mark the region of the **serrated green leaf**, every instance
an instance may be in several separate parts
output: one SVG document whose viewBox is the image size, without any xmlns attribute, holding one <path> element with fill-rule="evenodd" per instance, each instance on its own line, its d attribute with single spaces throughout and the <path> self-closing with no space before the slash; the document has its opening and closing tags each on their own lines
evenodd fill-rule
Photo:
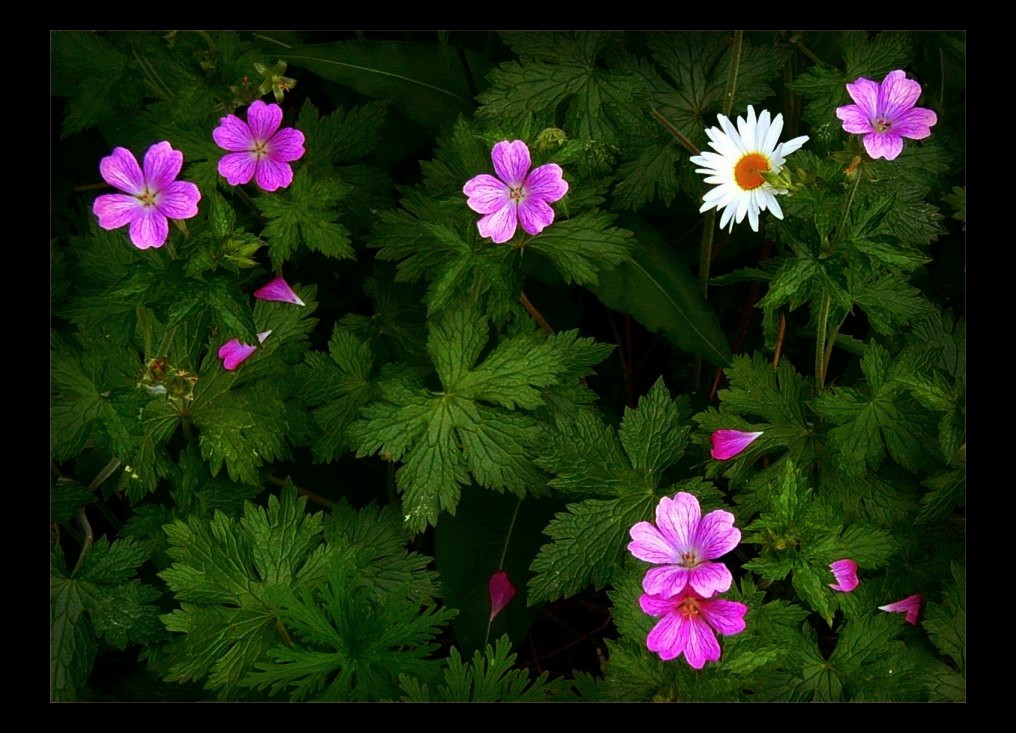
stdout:
<svg viewBox="0 0 1016 733">
<path fill-rule="evenodd" d="M 560 272 L 566 283 L 574 282 L 580 285 L 595 285 L 601 273 L 626 260 L 634 246 L 629 231 L 612 226 L 612 219 L 608 214 L 586 212 L 570 219 L 561 220 L 526 242 L 525 248 L 548 258 Z"/>
<path fill-rule="evenodd" d="M 517 655 L 510 653 L 512 645 L 508 637 L 504 635 L 498 638 L 493 647 L 486 644 L 482 654 L 478 649 L 468 664 L 464 664 L 458 650 L 453 647 L 446 662 L 443 684 L 435 686 L 433 691 L 425 684 L 421 684 L 407 675 L 399 675 L 404 694 L 401 700 L 413 702 L 437 701 L 458 702 L 531 702 L 560 699 L 566 688 L 563 683 L 549 681 L 546 671 L 533 680 L 525 670 L 512 669 Z"/>
<path fill-rule="evenodd" d="M 928 632 L 929 637 L 938 650 L 952 659 L 961 675 L 965 673 L 966 646 L 965 579 L 965 570 L 958 562 L 952 562 L 951 567 L 953 582 L 947 585 L 940 603 L 931 602 L 927 605 L 922 625 Z"/>
<path fill-rule="evenodd" d="M 651 518 L 656 499 L 650 496 L 629 496 L 610 500 L 591 499 L 568 505 L 566 512 L 558 513 L 544 531 L 553 541 L 543 546 L 530 567 L 534 575 L 529 584 L 529 604 L 575 595 L 589 583 L 598 589 L 611 581 L 619 566 L 629 539 L 628 531 L 635 523 Z"/>
<path fill-rule="evenodd" d="M 672 400 L 661 376 L 645 396 L 641 397 L 635 409 L 627 408 L 617 434 L 635 470 L 653 474 L 678 461 L 682 455 L 688 443 L 688 427 L 682 424 L 677 404 Z M 658 478 L 649 482 L 655 486 Z"/>
<path fill-rule="evenodd" d="M 262 233 L 268 242 L 273 266 L 277 271 L 302 244 L 329 257 L 340 259 L 350 259 L 355 257 L 347 229 L 336 221 L 334 205 L 349 191 L 344 185 L 333 179 L 315 180 L 307 175 L 295 175 L 293 184 L 286 192 L 257 198 L 255 202 L 258 208 L 269 220 Z"/>
</svg>

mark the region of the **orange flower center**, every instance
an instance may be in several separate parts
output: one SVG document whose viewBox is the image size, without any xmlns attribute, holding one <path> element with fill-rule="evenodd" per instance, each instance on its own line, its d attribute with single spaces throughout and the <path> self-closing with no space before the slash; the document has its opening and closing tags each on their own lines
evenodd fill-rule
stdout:
<svg viewBox="0 0 1016 733">
<path fill-rule="evenodd" d="M 697 599 L 693 597 L 687 597 L 679 605 L 676 610 L 690 620 L 698 617 L 701 613 Z"/>
<path fill-rule="evenodd" d="M 770 171 L 769 158 L 759 153 L 747 153 L 735 164 L 734 175 L 737 185 L 744 190 L 751 190 L 757 188 L 763 184 L 764 180 L 760 173 Z"/>
</svg>

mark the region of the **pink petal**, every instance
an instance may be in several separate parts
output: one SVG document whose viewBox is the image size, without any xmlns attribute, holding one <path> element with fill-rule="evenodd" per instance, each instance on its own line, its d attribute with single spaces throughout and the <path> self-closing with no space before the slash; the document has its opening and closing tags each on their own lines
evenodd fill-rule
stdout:
<svg viewBox="0 0 1016 733">
<path fill-rule="evenodd" d="M 105 194 L 97 198 L 93 204 L 93 213 L 97 216 L 100 227 L 107 230 L 117 229 L 133 221 L 137 216 L 141 215 L 141 211 L 144 207 L 137 198 L 123 194 Z"/>
<path fill-rule="evenodd" d="M 569 183 L 562 178 L 563 170 L 556 164 L 551 163 L 543 165 L 533 170 L 525 180 L 525 189 L 529 196 L 541 199 L 549 203 L 557 201 L 563 197 L 569 189 Z"/>
<path fill-rule="evenodd" d="M 865 134 L 873 131 L 870 119 L 858 105 L 847 105 L 836 108 L 836 115 L 843 123 L 843 128 L 847 133 L 856 134 Z"/>
<path fill-rule="evenodd" d="M 713 631 L 707 622 L 699 617 L 691 617 L 682 627 L 683 644 L 685 659 L 693 669 L 702 669 L 707 661 L 717 661 L 721 654 L 721 649 Z"/>
<path fill-rule="evenodd" d="M 166 140 L 152 145 L 146 153 L 144 161 L 144 175 L 149 187 L 152 191 L 159 192 L 168 187 L 177 177 L 182 167 L 183 161 L 183 156 L 182 152 L 174 150 Z"/>
<path fill-rule="evenodd" d="M 667 661 L 675 658 L 683 652 L 687 641 L 686 618 L 676 613 L 666 615 L 656 624 L 647 637 L 646 644 L 649 650 L 658 654 L 662 660 Z"/>
<path fill-rule="evenodd" d="M 266 157 L 257 162 L 255 173 L 255 181 L 260 188 L 269 192 L 275 191 L 280 188 L 288 187 L 292 183 L 293 177 L 293 171 L 289 163 L 278 162 Z"/>
<path fill-rule="evenodd" d="M 497 211 L 482 217 L 477 223 L 478 231 L 482 237 L 488 237 L 498 244 L 506 242 L 514 236 L 517 226 L 517 207 L 510 203 Z"/>
<path fill-rule="evenodd" d="M 738 430 L 723 429 L 714 431 L 711 436 L 711 457 L 716 460 L 727 460 L 737 455 L 747 448 L 754 441 L 764 433 L 762 432 L 746 432 Z"/>
<path fill-rule="evenodd" d="M 213 130 L 212 136 L 218 146 L 230 152 L 241 152 L 254 150 L 255 142 L 248 124 L 231 114 L 220 119 L 220 125 Z"/>
<path fill-rule="evenodd" d="M 921 85 L 917 81 L 907 79 L 904 70 L 894 70 L 887 75 L 880 86 L 877 104 L 878 112 L 893 123 L 899 115 L 914 107 L 922 91 Z"/>
<path fill-rule="evenodd" d="M 837 581 L 835 584 L 828 584 L 830 588 L 842 592 L 850 592 L 856 588 L 859 584 L 859 580 L 856 572 L 858 568 L 858 564 L 854 561 L 848 558 L 833 562 L 829 566 Z"/>
<path fill-rule="evenodd" d="M 305 138 L 302 131 L 292 128 L 285 128 L 278 131 L 271 139 L 266 149 L 267 154 L 272 160 L 282 163 L 295 161 L 302 157 L 305 152 L 304 146 Z"/>
<path fill-rule="evenodd" d="M 116 188 L 127 193 L 136 195 L 144 192 L 145 182 L 143 174 L 133 153 L 122 147 L 117 147 L 110 156 L 104 157 L 100 163 L 100 173 L 105 181 Z"/>
<path fill-rule="evenodd" d="M 887 132 L 881 133 L 877 132 L 873 132 L 863 137 L 863 143 L 866 150 L 873 159 L 877 159 L 882 157 L 888 160 L 894 160 L 902 151 L 903 145 L 903 141 L 901 137 L 895 134 Z"/>
<path fill-rule="evenodd" d="M 273 103 L 267 104 L 260 100 L 256 100 L 249 107 L 247 113 L 247 122 L 254 140 L 262 142 L 267 141 L 275 134 L 282 122 L 283 113 L 280 106 Z"/>
<path fill-rule="evenodd" d="M 670 564 L 654 567 L 648 570 L 643 578 L 642 587 L 646 593 L 666 598 L 677 596 L 685 590 L 689 579 L 689 570 L 679 565 Z"/>
<path fill-rule="evenodd" d="M 266 330 L 268 331 L 261 332 L 257 334 L 258 341 L 263 344 L 267 338 L 272 332 L 272 330 Z"/>
<path fill-rule="evenodd" d="M 639 600 L 640 606 L 646 614 L 657 617 L 674 613 L 680 600 L 677 598 L 665 598 L 657 595 L 649 594 L 642 594 Z"/>
<path fill-rule="evenodd" d="M 695 496 L 686 492 L 680 492 L 672 498 L 663 497 L 657 506 L 656 513 L 656 522 L 657 526 L 665 538 L 676 550 L 679 555 L 692 549 L 692 545 L 701 516 L 700 504 Z"/>
<path fill-rule="evenodd" d="M 300 306 L 304 306 L 305 304 L 292 289 L 282 276 L 278 276 L 254 292 L 255 297 L 262 300 L 282 302 Z"/>
<path fill-rule="evenodd" d="M 241 363 L 252 355 L 257 349 L 257 347 L 244 344 L 235 339 L 231 339 L 220 347 L 218 354 L 219 358 L 223 360 L 223 367 L 229 371 L 234 371 Z"/>
<path fill-rule="evenodd" d="M 703 562 L 689 571 L 688 584 L 694 591 L 704 598 L 709 598 L 715 594 L 727 591 L 732 583 L 732 575 L 724 563 Z"/>
<path fill-rule="evenodd" d="M 501 141 L 492 148 L 492 159 L 495 171 L 499 178 L 510 187 L 515 188 L 521 186 L 524 182 L 531 166 L 530 150 L 522 140 L 514 141 Z"/>
<path fill-rule="evenodd" d="M 877 107 L 880 88 L 879 84 L 871 80 L 861 77 L 854 82 L 846 84 L 846 89 L 853 100 L 868 119 L 874 119 L 877 114 Z"/>
<path fill-rule="evenodd" d="M 138 215 L 131 221 L 129 232 L 133 244 L 140 249 L 155 248 L 161 247 L 165 242 L 168 236 L 168 219 L 154 207 L 141 207 L 138 211 Z"/>
<path fill-rule="evenodd" d="M 655 526 L 648 522 L 639 522 L 631 528 L 629 533 L 633 540 L 626 548 L 637 558 L 651 563 L 662 564 L 677 563 L 681 558 L 680 553 L 660 532 Z"/>
<path fill-rule="evenodd" d="M 520 201 L 518 207 L 518 219 L 524 230 L 531 235 L 537 235 L 546 227 L 553 223 L 555 214 L 553 209 L 544 201 L 530 195 Z"/>
<path fill-rule="evenodd" d="M 878 607 L 881 610 L 888 612 L 905 613 L 905 618 L 906 622 L 916 626 L 922 601 L 922 597 L 918 594 L 914 594 L 899 601 Z"/>
<path fill-rule="evenodd" d="M 467 205 L 474 211 L 481 214 L 491 214 L 510 204 L 509 189 L 503 182 L 488 174 L 480 174 L 466 182 L 463 188 L 463 193 L 468 196 Z"/>
<path fill-rule="evenodd" d="M 516 588 L 510 581 L 507 574 L 504 570 L 500 570 L 492 575 L 489 582 L 489 594 L 491 605 L 490 621 L 492 621 L 507 605 L 514 597 L 516 593 Z"/>
<path fill-rule="evenodd" d="M 930 127 L 937 124 L 937 115 L 933 110 L 922 108 L 913 108 L 895 119 L 891 129 L 894 134 L 910 139 L 924 139 L 931 135 Z"/>
<path fill-rule="evenodd" d="M 257 167 L 257 159 L 253 154 L 246 152 L 234 152 L 226 155 L 221 158 L 218 165 L 218 171 L 227 181 L 231 185 L 246 184 L 253 178 Z"/>
<path fill-rule="evenodd" d="M 747 605 L 739 602 L 722 599 L 712 599 L 710 600 L 699 600 L 698 606 L 702 615 L 712 628 L 718 632 L 728 636 L 735 635 L 743 631 L 746 626 L 744 618 L 748 610 Z"/>
<path fill-rule="evenodd" d="M 692 543 L 702 559 L 712 559 L 720 557 L 735 548 L 740 541 L 741 537 L 740 531 L 732 526 L 735 520 L 734 514 L 724 510 L 714 510 L 701 519 L 696 530 Z"/>
<path fill-rule="evenodd" d="M 185 181 L 174 181 L 161 191 L 158 196 L 157 207 L 162 214 L 172 219 L 187 219 L 196 216 L 198 212 L 198 202 L 201 198 L 200 191 L 195 184 Z"/>
</svg>

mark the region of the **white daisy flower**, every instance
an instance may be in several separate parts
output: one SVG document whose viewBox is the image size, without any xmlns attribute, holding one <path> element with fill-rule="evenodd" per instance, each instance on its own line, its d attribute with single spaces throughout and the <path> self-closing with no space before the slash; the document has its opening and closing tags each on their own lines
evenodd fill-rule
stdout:
<svg viewBox="0 0 1016 733">
<path fill-rule="evenodd" d="M 772 120 L 768 110 L 763 110 L 757 119 L 753 107 L 749 105 L 747 120 L 737 117 L 737 130 L 724 114 L 717 115 L 721 128 L 714 127 L 705 129 L 712 148 L 717 152 L 705 151 L 689 160 L 697 166 L 696 172 L 706 174 L 705 182 L 715 186 L 704 195 L 700 213 L 714 208 L 723 210 L 719 225 L 721 229 L 729 222 L 731 232 L 735 222 L 741 223 L 747 214 L 752 230 L 758 232 L 759 212 L 768 209 L 778 218 L 782 219 L 783 215 L 775 194 L 785 194 L 788 190 L 771 185 L 762 177 L 762 173 L 778 173 L 784 164 L 786 156 L 800 148 L 809 138 L 801 136 L 777 145 L 783 126 L 782 114 L 778 114 Z"/>
</svg>

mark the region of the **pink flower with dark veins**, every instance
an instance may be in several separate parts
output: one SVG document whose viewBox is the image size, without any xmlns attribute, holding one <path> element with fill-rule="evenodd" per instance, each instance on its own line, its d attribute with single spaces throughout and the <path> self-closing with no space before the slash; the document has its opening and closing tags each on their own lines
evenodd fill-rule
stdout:
<svg viewBox="0 0 1016 733">
<path fill-rule="evenodd" d="M 836 561 L 829 565 L 830 569 L 837 580 L 835 584 L 828 584 L 830 588 L 842 592 L 851 592 L 860 584 L 857 575 L 858 564 L 849 558 Z"/>
<path fill-rule="evenodd" d="M 680 492 L 673 499 L 663 496 L 656 509 L 656 525 L 643 521 L 633 526 L 629 532 L 633 541 L 626 547 L 636 558 L 662 566 L 649 569 L 643 580 L 643 588 L 646 593 L 668 597 L 676 595 L 688 586 L 705 599 L 730 588 L 733 576 L 724 564 L 710 561 L 732 551 L 740 541 L 741 532 L 733 526 L 734 515 L 724 510 L 714 510 L 702 518 L 698 499 L 690 493 Z"/>
<path fill-rule="evenodd" d="M 93 212 L 98 218 L 100 227 L 107 230 L 116 229 L 129 224 L 129 235 L 132 242 L 139 249 L 162 247 L 168 237 L 168 219 L 186 219 L 196 216 L 201 193 L 194 183 L 176 180 L 183 163 L 183 153 L 173 149 L 168 141 L 153 144 L 146 153 L 142 170 L 132 152 L 120 146 L 100 162 L 100 171 L 104 181 L 125 193 L 100 195 L 93 203 Z"/>
<path fill-rule="evenodd" d="M 864 135 L 863 142 L 865 149 L 872 158 L 895 159 L 903 150 L 903 139 L 924 139 L 931 135 L 931 127 L 937 123 L 937 115 L 933 110 L 914 106 L 922 92 L 921 85 L 916 81 L 907 79 L 904 70 L 894 70 L 887 75 L 881 84 L 862 77 L 845 87 L 856 104 L 837 107 L 836 114 L 843 124 L 843 128 L 847 133 Z"/>
<path fill-rule="evenodd" d="M 667 598 L 659 595 L 645 594 L 640 597 L 640 605 L 643 611 L 649 615 L 662 618 L 649 633 L 646 643 L 648 649 L 656 653 L 666 662 L 683 654 L 688 664 L 695 669 L 702 669 L 706 662 L 720 660 L 721 650 L 714 632 L 729 636 L 742 632 L 746 626 L 744 618 L 749 608 L 743 603 L 722 599 L 705 599 L 688 589 L 678 595 Z"/>
<path fill-rule="evenodd" d="M 562 169 L 555 163 L 546 164 L 530 171 L 531 163 L 530 151 L 522 140 L 509 141 L 505 140 L 494 145 L 491 156 L 497 178 L 487 174 L 476 175 L 463 186 L 463 193 L 468 196 L 467 204 L 472 210 L 483 215 L 477 224 L 480 235 L 500 244 L 509 241 L 515 234 L 518 223 L 528 234 L 537 235 L 554 221 L 555 214 L 550 204 L 561 199 L 569 189 L 569 183 L 562 178 Z"/>
<path fill-rule="evenodd" d="M 230 152 L 219 160 L 218 171 L 232 185 L 246 184 L 253 179 L 260 188 L 269 192 L 290 186 L 293 179 L 293 171 L 289 163 L 304 156 L 304 134 L 299 130 L 292 128 L 280 128 L 283 114 L 280 106 L 256 100 L 248 108 L 246 122 L 231 114 L 221 118 L 219 126 L 211 133 L 217 145 Z"/>
</svg>

